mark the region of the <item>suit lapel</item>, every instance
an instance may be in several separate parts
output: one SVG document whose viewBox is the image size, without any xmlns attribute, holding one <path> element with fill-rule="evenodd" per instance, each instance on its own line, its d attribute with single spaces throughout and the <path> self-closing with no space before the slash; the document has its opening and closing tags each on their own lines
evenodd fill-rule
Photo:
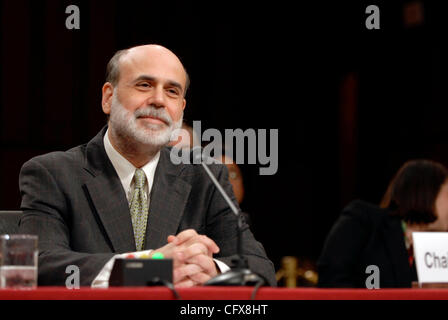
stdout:
<svg viewBox="0 0 448 320">
<path fill-rule="evenodd" d="M 91 174 L 91 178 L 86 181 L 85 185 L 85 189 L 91 203 L 94 208 L 94 214 L 98 215 L 97 220 L 100 221 L 115 252 L 128 252 L 136 250 L 134 237 L 128 202 L 124 191 L 117 174 L 104 149 L 103 138 L 107 128 L 106 126 L 96 137 L 89 142 L 86 148 L 86 158 L 85 169 Z"/>
<path fill-rule="evenodd" d="M 395 277 L 398 284 L 406 286 L 410 284 L 412 279 L 411 272 L 408 261 L 408 254 L 405 245 L 403 232 L 401 227 L 401 223 L 399 219 L 387 217 L 383 231 L 383 236 L 385 240 L 388 253 L 393 265 Z"/>
<path fill-rule="evenodd" d="M 86 181 L 85 188 L 88 197 L 94 209 L 94 214 L 98 215 L 97 219 L 102 225 L 115 252 L 130 252 L 136 250 L 132 224 L 129 207 L 124 190 L 117 174 L 104 149 L 103 138 L 107 128 L 106 126 L 98 135 L 89 142 L 86 148 L 86 156 L 85 170 L 91 174 L 91 178 Z M 169 158 L 169 149 L 162 148 L 160 157 L 155 174 L 154 181 L 150 197 L 150 203 L 145 245 L 145 249 L 156 249 L 166 244 L 168 235 L 176 234 L 191 190 L 191 185 L 180 178 L 180 174 L 185 167 L 181 165 L 174 165 Z"/>
<path fill-rule="evenodd" d="M 184 167 L 183 165 L 175 165 L 170 161 L 168 148 L 162 148 L 159 162 L 155 173 L 154 182 L 150 197 L 150 204 L 147 229 L 146 234 L 145 249 L 156 249 L 166 244 L 168 235 L 176 235 L 191 189 L 191 185 L 180 178 L 179 176 Z"/>
</svg>

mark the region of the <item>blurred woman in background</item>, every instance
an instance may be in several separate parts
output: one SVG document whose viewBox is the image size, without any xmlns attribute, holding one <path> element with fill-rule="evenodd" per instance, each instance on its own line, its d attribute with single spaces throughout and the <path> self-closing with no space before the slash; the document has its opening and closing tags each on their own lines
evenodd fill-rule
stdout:
<svg viewBox="0 0 448 320">
<path fill-rule="evenodd" d="M 328 235 L 318 262 L 319 282 L 319 287 L 353 287 L 366 288 L 366 280 L 370 273 L 366 273 L 367 266 L 372 265 L 378 266 L 380 273 L 380 288 L 393 287 L 411 287 L 413 281 L 417 281 L 417 276 L 413 257 L 412 232 L 435 231 L 448 231 L 448 170 L 439 163 L 428 160 L 413 160 L 405 163 L 399 170 L 391 181 L 379 207 L 375 205 L 358 200 L 352 202 L 345 208 Z"/>
</svg>

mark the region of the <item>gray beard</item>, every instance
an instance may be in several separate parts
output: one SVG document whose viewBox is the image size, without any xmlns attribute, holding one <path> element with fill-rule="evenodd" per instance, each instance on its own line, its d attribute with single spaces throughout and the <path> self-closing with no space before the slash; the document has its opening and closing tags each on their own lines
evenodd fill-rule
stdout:
<svg viewBox="0 0 448 320">
<path fill-rule="evenodd" d="M 123 107 L 123 106 L 118 99 L 115 89 L 112 99 L 109 123 L 111 129 L 115 131 L 116 135 L 122 137 L 129 138 L 141 144 L 154 148 L 160 148 L 168 143 L 174 130 L 181 128 L 183 120 L 183 114 L 177 122 L 173 122 L 167 111 L 163 108 L 157 108 L 150 105 L 144 108 L 138 109 L 132 112 Z M 156 117 L 165 121 L 169 125 L 161 124 L 142 123 L 144 124 L 140 126 L 137 122 L 137 118 L 143 115 Z"/>
</svg>

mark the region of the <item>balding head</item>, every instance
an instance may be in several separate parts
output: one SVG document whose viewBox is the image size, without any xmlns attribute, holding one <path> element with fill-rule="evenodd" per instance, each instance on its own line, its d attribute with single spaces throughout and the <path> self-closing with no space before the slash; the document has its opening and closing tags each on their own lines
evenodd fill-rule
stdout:
<svg viewBox="0 0 448 320">
<path fill-rule="evenodd" d="M 154 45 L 146 45 L 128 49 L 115 54 L 108 66 L 108 80 L 102 87 L 102 109 L 105 114 L 110 115 L 109 122 L 109 137 L 113 146 L 135 166 L 140 167 L 148 162 L 151 157 L 169 142 L 172 132 L 182 125 L 183 111 L 186 105 L 185 93 L 187 82 L 187 76 L 183 65 L 175 54 L 162 46 Z"/>
<path fill-rule="evenodd" d="M 185 74 L 184 95 L 185 96 L 190 83 L 189 75 L 179 58 L 170 50 L 160 45 L 152 44 L 148 45 L 143 45 L 117 51 L 107 64 L 106 81 L 110 83 L 115 87 L 120 80 L 120 73 L 122 64 L 131 62 L 136 60 L 147 59 L 164 59 L 172 62 L 173 66 L 182 68 Z"/>
</svg>

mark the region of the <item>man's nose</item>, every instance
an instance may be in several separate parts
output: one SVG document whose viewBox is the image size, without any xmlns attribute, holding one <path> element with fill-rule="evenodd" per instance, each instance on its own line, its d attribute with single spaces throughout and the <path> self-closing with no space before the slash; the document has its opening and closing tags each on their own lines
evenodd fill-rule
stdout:
<svg viewBox="0 0 448 320">
<path fill-rule="evenodd" d="M 148 104 L 151 104 L 157 107 L 164 107 L 165 105 L 165 98 L 164 91 L 163 87 L 158 86 L 154 88 L 154 89 L 151 96 L 150 96 L 148 100 Z"/>
</svg>

